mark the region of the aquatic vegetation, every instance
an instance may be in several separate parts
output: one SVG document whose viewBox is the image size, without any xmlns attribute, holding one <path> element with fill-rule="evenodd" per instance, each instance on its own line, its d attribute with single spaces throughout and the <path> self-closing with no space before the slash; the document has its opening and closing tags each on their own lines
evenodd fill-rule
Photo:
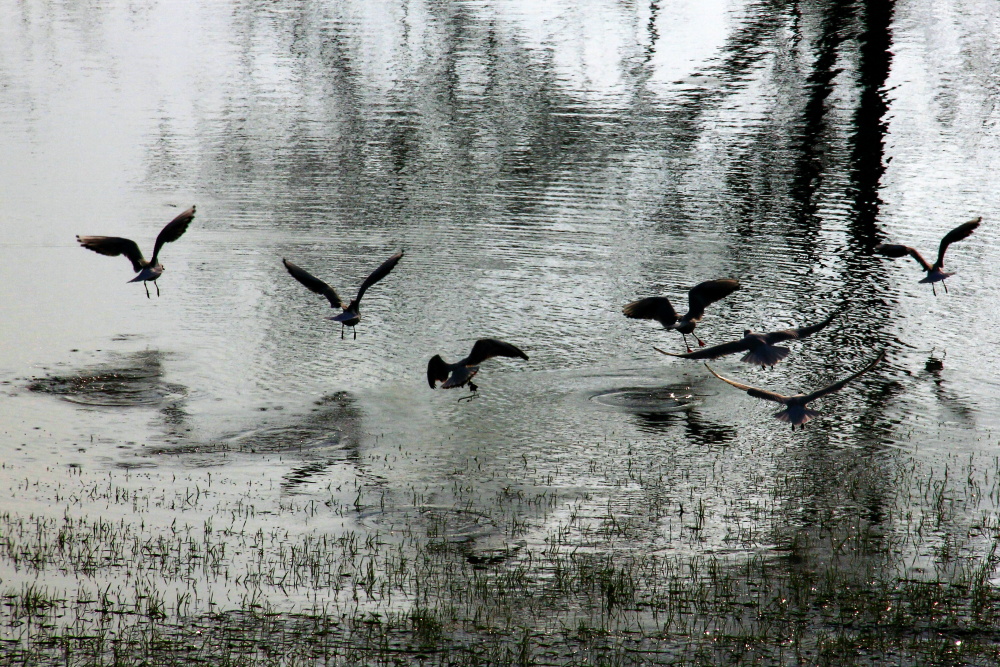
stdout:
<svg viewBox="0 0 1000 667">
<path fill-rule="evenodd" d="M 375 485 L 327 488 L 324 501 L 302 496 L 273 497 L 253 484 L 240 488 L 203 470 L 181 480 L 122 470 L 91 477 L 76 470 L 43 483 L 28 481 L 14 493 L 52 501 L 59 514 L 8 505 L 0 514 L 0 665 L 117 665 L 166 664 L 281 665 L 316 664 L 719 664 L 824 664 L 850 658 L 863 665 L 890 658 L 908 664 L 994 664 L 1000 655 L 1000 593 L 997 589 L 1000 463 L 975 456 L 934 470 L 913 462 L 893 470 L 894 496 L 872 501 L 877 465 L 846 470 L 838 502 L 810 506 L 809 479 L 795 475 L 752 482 L 740 508 L 736 498 L 720 503 L 709 485 L 704 495 L 673 499 L 667 478 L 645 464 L 605 467 L 595 458 L 592 472 L 633 501 L 528 484 L 536 470 L 526 464 L 524 485 L 504 487 L 485 497 L 470 483 L 484 472 L 479 461 L 455 470 L 450 503 L 440 503 L 446 490 L 411 489 L 407 496 Z"/>
</svg>

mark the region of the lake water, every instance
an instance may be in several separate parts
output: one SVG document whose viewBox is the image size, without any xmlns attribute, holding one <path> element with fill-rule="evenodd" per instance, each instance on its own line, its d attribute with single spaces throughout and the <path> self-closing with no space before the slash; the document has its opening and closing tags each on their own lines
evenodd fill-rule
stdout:
<svg viewBox="0 0 1000 667">
<path fill-rule="evenodd" d="M 917 468 L 939 472 L 959 461 L 994 459 L 1000 408 L 1000 314 L 991 275 L 999 263 L 1000 159 L 1000 4 L 909 0 L 882 14 L 836 3 L 674 2 L 155 2 L 36 3 L 1 0 L 0 25 L 0 475 L 0 507 L 60 517 L 67 510 L 59 495 L 80 477 L 166 493 L 209 483 L 219 498 L 209 515 L 247 495 L 271 510 L 249 520 L 252 526 L 280 525 L 278 507 L 317 503 L 301 530 L 392 531 L 430 509 L 477 517 L 473 529 L 504 543 L 512 534 L 491 511 L 499 496 L 515 492 L 548 499 L 508 517 L 529 550 L 556 529 L 582 550 L 618 549 L 589 528 L 612 516 L 644 522 L 626 548 L 658 553 L 737 554 L 771 548 L 771 538 L 734 543 L 732 525 L 754 525 L 762 505 L 784 508 L 762 532 L 803 530 L 803 514 L 841 504 L 846 471 L 868 470 L 865 504 L 873 519 L 895 494 L 893 470 Z M 740 279 L 743 289 L 710 307 L 697 331 L 710 345 L 739 337 L 745 328 L 765 331 L 814 323 L 841 306 L 844 313 L 771 370 L 754 369 L 729 356 L 712 364 L 724 376 L 791 395 L 848 375 L 885 349 L 888 359 L 871 373 L 812 406 L 823 414 L 796 432 L 771 417 L 777 408 L 715 380 L 699 362 L 663 357 L 652 346 L 683 352 L 680 335 L 622 315 L 623 304 L 644 296 L 666 295 L 681 309 L 692 284 L 720 277 Z M 148 256 L 160 227 L 193 203 L 198 212 L 186 235 L 160 252 L 166 270 L 149 300 L 125 260 L 80 249 L 75 234 L 133 237 Z M 459 402 L 466 391 L 431 391 L 424 375 L 432 354 L 456 361 L 481 337 L 499 338 L 523 348 L 530 360 L 490 359 L 477 378 L 479 399 Z M 356 339 L 325 318 L 336 313 L 285 273 L 282 257 L 305 267 L 349 298 L 371 270 L 400 249 L 406 257 L 366 295 Z M 977 215 L 984 224 L 948 252 L 949 292 L 921 284 L 916 262 L 878 257 L 872 250 L 881 241 L 913 244 L 931 259 L 944 232 Z M 672 518 L 700 505 L 706 520 L 695 540 Z M 147 519 L 164 527 L 178 516 L 165 504 Z M 0 559 L 0 580 L 8 586 L 24 575 Z M 95 501 L 72 512 L 130 512 Z M 331 496 L 355 512 L 323 512 Z M 803 496 L 783 496 L 789 477 Z"/>
</svg>

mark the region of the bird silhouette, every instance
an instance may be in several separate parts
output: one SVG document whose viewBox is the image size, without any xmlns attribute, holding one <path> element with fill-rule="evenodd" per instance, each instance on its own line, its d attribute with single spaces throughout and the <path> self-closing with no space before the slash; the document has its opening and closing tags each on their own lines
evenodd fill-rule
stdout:
<svg viewBox="0 0 1000 667">
<path fill-rule="evenodd" d="M 341 338 L 344 339 L 344 326 L 354 327 L 354 336 L 356 340 L 356 325 L 361 321 L 360 308 L 360 302 L 367 289 L 390 273 L 403 256 L 404 251 L 395 254 L 385 261 L 365 279 L 358 291 L 357 296 L 346 306 L 334 289 L 325 282 L 284 258 L 283 263 L 290 274 L 299 282 L 313 292 L 324 296 L 333 308 L 340 308 L 344 311 L 338 315 L 327 318 L 342 323 Z"/>
<path fill-rule="evenodd" d="M 427 377 L 429 385 L 432 389 L 436 388 L 438 382 L 442 382 L 441 388 L 445 389 L 461 387 L 467 384 L 473 393 L 465 398 L 471 399 L 477 395 L 478 387 L 471 379 L 479 372 L 479 365 L 487 359 L 499 356 L 528 360 L 528 356 L 521 350 L 515 346 L 497 339 L 485 338 L 476 341 L 469 355 L 456 363 L 447 363 L 437 354 L 429 360 L 427 371 Z"/>
<path fill-rule="evenodd" d="M 688 352 L 692 350 L 687 343 L 686 335 L 691 333 L 701 346 L 706 345 L 693 331 L 702 318 L 707 306 L 727 296 L 741 287 L 737 279 L 718 279 L 703 282 L 692 288 L 688 293 L 689 307 L 688 312 L 680 318 L 667 297 L 649 297 L 632 302 L 624 306 L 623 312 L 627 317 L 635 319 L 650 319 L 659 321 L 665 329 L 674 329 L 681 333 Z"/>
<path fill-rule="evenodd" d="M 83 247 L 103 255 L 110 256 L 126 255 L 138 275 L 128 282 L 143 282 L 148 299 L 150 295 L 147 283 L 153 281 L 158 297 L 160 292 L 156 281 L 166 269 L 158 260 L 159 253 L 163 244 L 175 241 L 183 235 L 196 214 L 194 205 L 165 225 L 157 236 L 151 258 L 147 261 L 136 243 L 130 239 L 119 237 L 93 236 L 76 236 L 77 240 Z"/>
<path fill-rule="evenodd" d="M 753 332 L 747 328 L 742 339 L 704 348 L 689 353 L 670 353 L 653 346 L 659 352 L 666 355 L 689 359 L 713 359 L 723 356 L 740 352 L 747 352 L 739 361 L 764 367 L 773 366 L 787 356 L 790 352 L 789 348 L 775 345 L 775 343 L 792 340 L 799 340 L 819 331 L 830 324 L 839 311 L 835 311 L 822 321 L 814 325 L 793 329 L 780 330 L 767 333 Z"/>
<path fill-rule="evenodd" d="M 717 378 L 735 387 L 745 391 L 751 396 L 783 404 L 786 408 L 774 414 L 778 420 L 790 422 L 793 430 L 796 425 L 802 426 L 820 413 L 806 407 L 807 404 L 826 395 L 840 390 L 848 383 L 873 369 L 885 356 L 885 349 L 876 358 L 865 367 L 848 377 L 833 383 L 823 388 L 807 394 L 800 393 L 792 396 L 787 396 L 766 390 L 747 385 L 728 379 L 718 374 L 706 363 L 706 368 Z"/>
<path fill-rule="evenodd" d="M 893 258 L 898 258 L 909 255 L 918 262 L 927 274 L 919 283 L 932 283 L 932 291 L 936 296 L 936 289 L 934 284 L 956 274 L 944 271 L 944 255 L 951 244 L 964 239 L 971 235 L 981 223 L 982 218 L 978 217 L 956 227 L 945 235 L 940 244 L 936 262 L 931 266 L 915 248 L 899 244 L 889 244 L 883 243 L 876 246 L 875 252 L 881 255 Z M 947 284 L 944 283 L 946 294 L 948 291 Z"/>
</svg>

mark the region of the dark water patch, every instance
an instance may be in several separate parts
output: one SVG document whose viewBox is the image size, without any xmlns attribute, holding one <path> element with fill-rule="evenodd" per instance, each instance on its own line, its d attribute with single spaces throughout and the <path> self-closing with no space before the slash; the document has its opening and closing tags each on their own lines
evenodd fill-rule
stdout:
<svg viewBox="0 0 1000 667">
<path fill-rule="evenodd" d="M 188 390 L 182 385 L 164 381 L 163 354 L 157 351 L 146 351 L 129 355 L 120 362 L 68 375 L 59 375 L 33 379 L 26 387 L 33 392 L 56 395 L 69 402 L 96 407 L 126 407 L 159 406 L 184 400 Z"/>
<path fill-rule="evenodd" d="M 129 461 L 122 461 L 115 463 L 115 467 L 122 470 L 134 471 L 136 470 L 155 469 L 157 466 L 156 462 L 149 461 L 138 461 L 133 460 Z"/>
<path fill-rule="evenodd" d="M 362 415 L 352 396 L 345 391 L 322 397 L 316 401 L 312 412 L 301 416 L 289 415 L 286 423 L 261 425 L 255 428 L 204 441 L 193 440 L 178 428 L 173 431 L 175 438 L 169 444 L 146 448 L 143 453 L 151 457 L 171 456 L 183 456 L 189 464 L 204 467 L 223 465 L 227 454 L 293 455 L 306 461 L 286 474 L 281 483 L 282 490 L 289 492 L 325 477 L 330 468 L 346 461 L 356 461 L 358 457 L 357 447 L 361 436 L 359 431 Z M 282 410 L 265 410 L 269 415 L 276 411 L 283 419 Z"/>
<path fill-rule="evenodd" d="M 362 414 L 353 396 L 347 392 L 337 392 L 318 399 L 312 412 L 295 422 L 263 427 L 222 438 L 225 442 L 241 451 L 266 453 L 285 452 L 319 453 L 331 450 L 343 450 L 355 457 Z"/>
</svg>

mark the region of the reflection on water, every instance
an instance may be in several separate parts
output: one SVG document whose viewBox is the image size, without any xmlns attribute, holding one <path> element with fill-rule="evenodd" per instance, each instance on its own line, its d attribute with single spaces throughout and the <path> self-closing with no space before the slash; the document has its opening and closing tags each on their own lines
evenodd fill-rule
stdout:
<svg viewBox="0 0 1000 667">
<path fill-rule="evenodd" d="M 637 415 L 642 421 L 639 428 L 645 431 L 654 431 L 672 427 L 675 424 L 680 424 L 686 436 L 692 443 L 710 445 L 718 445 L 733 441 L 737 436 L 736 430 L 729 426 L 705 419 L 695 410 L 686 410 L 678 413 L 638 412 Z"/>
<path fill-rule="evenodd" d="M 990 272 L 1000 261 L 993 224 L 1000 216 L 997 68 L 997 7 L 981 4 L 792 2 L 551 3 L 120 3 L 102 0 L 86 6 L 18 3 L 0 25 L 0 150 L 0 187 L 6 235 L 0 242 L 0 371 L 12 390 L 0 399 L 0 420 L 14 445 L 1 451 L 18 465 L 73 449 L 79 466 L 213 467 L 238 480 L 276 482 L 260 492 L 325 501 L 352 476 L 352 505 L 366 530 L 401 521 L 442 521 L 447 535 L 462 513 L 535 547 L 553 530 L 592 550 L 609 549 L 608 516 L 636 523 L 624 548 L 682 554 L 743 553 L 810 537 L 832 550 L 817 518 L 846 506 L 877 525 L 894 499 L 894 472 L 913 461 L 933 463 L 957 452 L 982 454 L 1000 412 L 1000 352 L 989 342 L 1000 327 Z M 719 388 L 702 368 L 672 363 L 651 349 L 675 344 L 673 332 L 629 325 L 620 308 L 639 294 L 676 294 L 692 284 L 723 274 L 742 283 L 698 330 L 717 341 L 819 319 L 844 303 L 847 312 L 786 362 L 765 372 L 720 359 L 718 372 L 766 388 L 818 387 L 887 347 L 888 360 L 850 390 L 824 399 L 823 416 L 795 435 L 773 421 L 762 403 Z M 197 202 L 199 216 L 170 254 L 171 293 L 150 301 L 119 279 L 120 264 L 96 262 L 72 240 L 91 229 L 139 239 L 174 206 Z M 321 276 L 363 276 L 396 247 L 407 259 L 366 297 L 362 335 L 343 340 L 280 265 L 286 255 Z M 950 250 L 963 269 L 938 299 L 872 254 L 876 243 L 892 237 L 932 248 L 943 221 L 978 216 L 985 221 L 975 241 Z M 493 366 L 480 400 L 460 403 L 425 386 L 427 358 L 485 336 L 511 341 L 529 353 L 530 363 Z M 490 514 L 506 492 L 546 497 L 544 510 L 525 503 L 516 521 Z M 112 361 L 43 376 L 39 368 L 81 367 L 71 350 L 106 356 Z M 734 544 L 728 521 L 756 526 L 753 538 Z M 777 525 L 758 525 L 761 503 L 779 505 Z M 841 486 L 843 473 L 870 468 L 851 489 Z"/>
</svg>

